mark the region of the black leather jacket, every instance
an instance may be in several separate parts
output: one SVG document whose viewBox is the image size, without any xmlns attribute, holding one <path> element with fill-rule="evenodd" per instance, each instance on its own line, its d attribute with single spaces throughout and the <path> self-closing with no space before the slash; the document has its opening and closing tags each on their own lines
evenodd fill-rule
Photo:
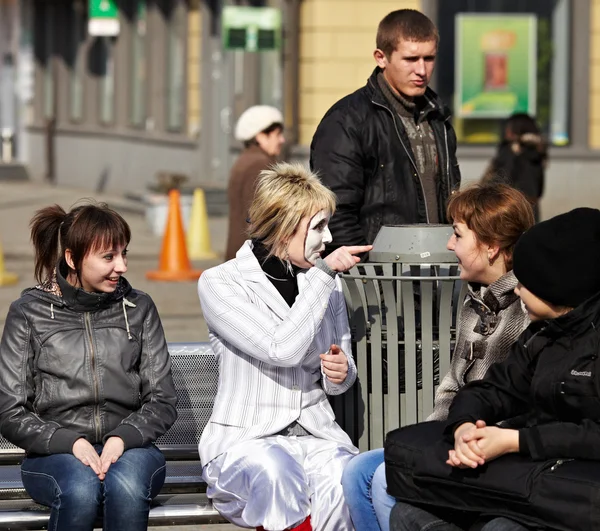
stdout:
<svg viewBox="0 0 600 531">
<path fill-rule="evenodd" d="M 93 294 L 71 287 L 59 273 L 56 280 L 26 291 L 10 306 L 0 346 L 0 431 L 6 439 L 30 453 L 41 454 L 70 453 L 74 442 L 83 436 L 92 444 L 101 443 L 111 436 L 121 436 L 127 448 L 146 446 L 166 432 L 176 419 L 176 396 L 172 379 L 170 359 L 160 319 L 152 299 L 145 293 L 134 290 L 123 277 L 113 294 Z"/>
<path fill-rule="evenodd" d="M 337 102 L 325 115 L 318 127 L 311 144 L 310 163 L 312 170 L 317 171 L 321 179 L 337 196 L 337 209 L 329 224 L 333 239 L 328 251 L 343 245 L 359 245 L 373 242 L 382 225 L 412 224 L 429 222 L 423 189 L 408 136 L 399 117 L 390 107 L 377 83 L 378 67 L 368 80 L 367 85 Z M 456 156 L 456 135 L 450 123 L 450 113 L 432 90 L 428 88 L 425 96 L 434 109 L 429 111 L 427 118 L 436 138 L 439 172 L 438 193 L 439 222 L 446 223 L 446 203 L 451 192 L 459 188 L 461 178 Z"/>
</svg>

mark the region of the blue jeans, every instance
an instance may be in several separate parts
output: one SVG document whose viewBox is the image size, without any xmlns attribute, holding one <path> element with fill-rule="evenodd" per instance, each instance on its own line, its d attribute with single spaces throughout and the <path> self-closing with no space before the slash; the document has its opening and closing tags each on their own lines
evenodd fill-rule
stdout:
<svg viewBox="0 0 600 531">
<path fill-rule="evenodd" d="M 360 454 L 352 459 L 345 468 L 342 477 L 342 483 L 344 494 L 356 531 L 389 531 L 390 512 L 396 503 L 395 499 L 387 493 L 387 485 L 385 476 L 384 455 L 384 449 L 377 449 Z"/>
<path fill-rule="evenodd" d="M 158 494 L 165 480 L 165 459 L 162 453 L 154 446 L 126 450 L 120 458 L 110 466 L 104 480 L 100 481 L 94 471 L 71 454 L 32 455 L 25 458 L 21 467 L 22 480 L 27 493 L 38 503 L 52 508 L 48 527 L 48 531 L 92 531 L 97 517 L 101 515 L 100 509 L 103 508 L 103 530 L 108 531 L 146 531 L 151 500 Z M 101 454 L 102 445 L 95 445 L 96 450 Z"/>
<path fill-rule="evenodd" d="M 418 508 L 406 503 L 398 502 L 394 507 L 391 513 L 391 531 L 461 531 L 463 528 L 448 522 L 424 509 Z M 498 517 L 476 527 L 481 531 L 527 531 L 527 528 L 516 522 L 507 518 L 502 517 Z"/>
</svg>

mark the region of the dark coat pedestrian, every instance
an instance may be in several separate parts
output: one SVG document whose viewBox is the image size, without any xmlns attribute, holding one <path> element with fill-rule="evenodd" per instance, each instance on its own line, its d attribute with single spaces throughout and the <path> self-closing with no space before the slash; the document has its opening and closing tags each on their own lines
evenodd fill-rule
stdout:
<svg viewBox="0 0 600 531">
<path fill-rule="evenodd" d="M 266 169 L 273 164 L 280 153 L 285 139 L 283 135 L 283 117 L 280 111 L 276 108 L 264 105 L 257 105 L 247 109 L 240 117 L 235 127 L 235 138 L 244 144 L 244 149 L 231 169 L 228 191 L 229 209 L 229 233 L 226 247 L 225 260 L 235 258 L 236 253 L 247 238 L 247 223 L 249 207 L 252 201 L 257 180 L 261 171 Z"/>
<path fill-rule="evenodd" d="M 518 113 L 508 119 L 505 128 L 504 138 L 498 147 L 497 153 L 491 162 L 483 178 L 483 182 L 494 182 L 507 184 L 521 191 L 532 204 L 536 221 L 539 221 L 539 201 L 544 193 L 545 175 L 548 160 L 546 144 L 540 134 L 539 129 L 534 119 L 525 114 Z"/>
<path fill-rule="evenodd" d="M 247 238 L 247 220 L 249 208 L 253 198 L 256 184 L 261 171 L 269 167 L 275 159 L 262 150 L 258 145 L 251 145 L 242 152 L 234 164 L 231 170 L 228 192 L 229 210 L 229 232 L 226 251 L 225 260 L 231 260 Z"/>
</svg>

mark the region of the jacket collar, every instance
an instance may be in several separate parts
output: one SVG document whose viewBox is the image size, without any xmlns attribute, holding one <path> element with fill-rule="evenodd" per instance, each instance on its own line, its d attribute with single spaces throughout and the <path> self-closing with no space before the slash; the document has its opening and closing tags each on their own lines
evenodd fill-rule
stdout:
<svg viewBox="0 0 600 531">
<path fill-rule="evenodd" d="M 284 318 L 291 309 L 281 295 L 268 279 L 265 274 L 252 250 L 252 243 L 248 239 L 237 252 L 236 257 L 237 266 L 241 275 L 251 290 L 255 292 L 258 297 L 280 318 Z"/>
<path fill-rule="evenodd" d="M 255 144 L 251 144 L 250 146 L 244 149 L 241 153 L 241 155 L 244 155 L 258 158 L 262 158 L 266 159 L 266 161 L 270 162 L 274 162 L 275 158 L 270 155 L 262 149 L 259 145 Z"/>
<path fill-rule="evenodd" d="M 600 291 L 566 314 L 554 319 L 547 321 L 547 325 L 540 334 L 555 338 L 566 336 L 572 338 L 592 328 L 600 333 Z"/>
<path fill-rule="evenodd" d="M 483 303 L 492 311 L 496 313 L 508 307 L 516 301 L 518 297 L 514 292 L 518 282 L 513 272 L 509 271 L 491 284 L 487 288 L 482 298 L 481 293 L 481 285 L 472 283 L 469 283 L 469 297 Z"/>
<path fill-rule="evenodd" d="M 122 301 L 129 293 L 132 289 L 128 281 L 123 277 L 121 277 L 115 291 L 111 293 L 91 293 L 79 288 L 74 287 L 66 281 L 67 267 L 65 262 L 61 260 L 55 270 L 55 274 L 45 282 L 26 292 L 45 300 L 56 306 L 65 306 L 75 311 L 84 312 L 91 312 L 106 308 L 115 302 Z"/>
<path fill-rule="evenodd" d="M 367 94 L 373 103 L 384 106 L 394 113 L 378 84 L 377 77 L 379 73 L 383 71 L 380 67 L 376 67 L 369 78 L 366 87 Z M 431 112 L 438 113 L 443 120 L 448 120 L 451 116 L 449 108 L 443 104 L 442 100 L 439 97 L 430 87 L 427 87 L 424 96 L 428 106 L 433 107 Z"/>
</svg>

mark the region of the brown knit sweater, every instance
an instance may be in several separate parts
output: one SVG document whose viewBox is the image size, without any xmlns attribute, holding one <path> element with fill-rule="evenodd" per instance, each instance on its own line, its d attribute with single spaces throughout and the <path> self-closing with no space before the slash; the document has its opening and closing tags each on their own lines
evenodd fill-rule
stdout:
<svg viewBox="0 0 600 531">
<path fill-rule="evenodd" d="M 431 107 L 423 104 L 422 98 L 418 98 L 413 101 L 408 101 L 399 94 L 391 89 L 382 72 L 379 72 L 377 79 L 378 83 L 386 99 L 401 120 L 409 140 L 413 156 L 423 188 L 428 214 L 429 223 L 439 223 L 437 183 L 439 170 L 438 166 L 437 147 L 434 133 L 426 118 Z"/>
</svg>

